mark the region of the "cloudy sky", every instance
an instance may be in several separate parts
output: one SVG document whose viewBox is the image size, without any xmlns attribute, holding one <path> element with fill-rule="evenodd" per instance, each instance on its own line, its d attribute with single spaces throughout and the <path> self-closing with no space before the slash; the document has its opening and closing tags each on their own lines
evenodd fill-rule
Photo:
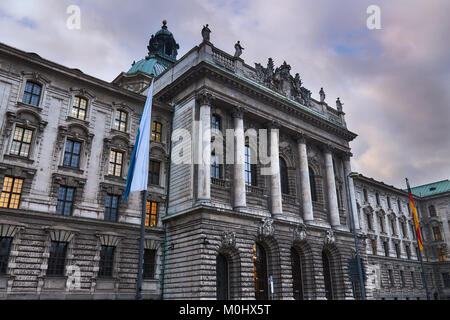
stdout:
<svg viewBox="0 0 450 320">
<path fill-rule="evenodd" d="M 1 0 L 0 5 L 0 41 L 16 48 L 37 53 L 45 58 L 111 82 L 120 72 L 129 70 L 132 61 L 144 58 L 149 36 L 161 28 L 161 20 L 166 19 L 180 46 L 179 57 L 201 42 L 200 30 L 207 22 L 212 30 L 211 39 L 215 46 L 234 54 L 234 43 L 239 39 L 245 49 L 242 58 L 252 67 L 256 61 L 265 64 L 270 56 L 278 66 L 285 60 L 292 66 L 291 72 L 300 74 L 305 86 L 313 92 L 313 97 L 318 98 L 319 87 L 324 87 L 328 101 L 332 106 L 338 96 L 343 103 L 349 129 L 359 135 L 351 144 L 353 155 L 353 169 L 365 175 L 404 189 L 404 178 L 408 177 L 413 186 L 450 178 L 450 44 L 449 40 L 450 20 L 450 0 L 279 0 L 158 0 L 92 0 L 88 1 L 42 0 Z M 67 7 L 75 4 L 81 9 L 81 29 L 73 30 L 67 29 Z M 369 30 L 366 23 L 369 15 L 366 11 L 369 5 L 378 5 L 381 11 L 381 30 Z"/>
</svg>

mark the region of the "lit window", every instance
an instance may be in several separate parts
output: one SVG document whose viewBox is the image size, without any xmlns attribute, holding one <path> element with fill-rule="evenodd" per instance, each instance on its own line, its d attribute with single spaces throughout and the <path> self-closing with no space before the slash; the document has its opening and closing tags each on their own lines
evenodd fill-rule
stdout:
<svg viewBox="0 0 450 320">
<path fill-rule="evenodd" d="M 157 142 L 161 142 L 162 125 L 160 122 L 154 121 L 152 123 L 152 130 L 151 137 L 151 141 Z"/>
<path fill-rule="evenodd" d="M 118 151 L 112 150 L 110 150 L 109 168 L 108 173 L 110 175 L 121 177 L 122 175 L 123 155 L 123 153 Z"/>
<path fill-rule="evenodd" d="M 105 201 L 105 205 L 104 220 L 107 221 L 115 222 L 117 221 L 118 211 L 119 201 L 119 197 L 120 196 L 107 194 L 106 197 Z"/>
<path fill-rule="evenodd" d="M 127 124 L 127 116 L 128 116 L 126 112 L 122 110 L 117 110 L 115 113 L 115 129 L 124 132 L 126 132 Z"/>
<path fill-rule="evenodd" d="M 158 220 L 158 203 L 153 201 L 147 201 L 146 210 L 146 217 L 145 226 L 150 227 L 156 227 Z"/>
<path fill-rule="evenodd" d="M 32 130 L 27 129 L 17 126 L 16 126 L 13 137 L 13 140 L 11 146 L 10 153 L 11 155 L 15 155 L 23 157 L 28 157 L 29 155 L 32 138 L 33 132 Z"/>
<path fill-rule="evenodd" d="M 67 247 L 68 242 L 63 242 L 51 241 L 50 254 L 48 261 L 47 275 L 60 276 L 64 276 L 65 263 Z"/>
<path fill-rule="evenodd" d="M 79 168 L 79 164 L 81 149 L 81 143 L 73 140 L 67 139 L 66 143 L 65 150 L 63 165 L 67 167 Z"/>
<path fill-rule="evenodd" d="M 71 215 L 73 206 L 74 197 L 75 189 L 70 187 L 60 186 L 58 190 L 58 201 L 56 211 L 57 214 L 67 215 Z"/>
<path fill-rule="evenodd" d="M 159 185 L 160 175 L 160 162 L 151 160 L 149 163 L 149 175 L 148 180 L 150 184 L 155 185 Z"/>
<path fill-rule="evenodd" d="M 11 237 L 0 237 L 0 275 L 2 275 L 6 274 L 9 258 L 10 251 L 11 245 L 13 238 Z"/>
<path fill-rule="evenodd" d="M 156 250 L 152 249 L 144 249 L 143 273 L 143 278 L 146 279 L 154 279 L 155 277 L 155 268 L 156 262 L 155 264 L 156 256 Z"/>
<path fill-rule="evenodd" d="M 25 88 L 23 97 L 22 102 L 30 105 L 37 106 L 39 105 L 42 87 L 42 86 L 36 83 L 29 81 L 27 81 Z"/>
<path fill-rule="evenodd" d="M 442 237 L 440 229 L 438 226 L 436 226 L 432 228 L 433 230 L 434 237 L 435 241 L 439 241 L 442 240 Z"/>
<path fill-rule="evenodd" d="M 440 248 L 436 249 L 438 250 L 439 261 L 444 262 L 447 260 L 446 254 L 445 252 L 445 248 Z"/>
<path fill-rule="evenodd" d="M 18 209 L 22 190 L 23 183 L 23 179 L 16 178 L 12 177 L 5 177 L 4 179 L 2 191 L 0 198 L 0 207 L 7 208 Z"/>
<path fill-rule="evenodd" d="M 85 98 L 79 97 L 78 96 L 74 98 L 72 109 L 72 117 L 83 120 L 87 119 L 86 118 L 87 105 L 87 101 Z"/>
<path fill-rule="evenodd" d="M 115 247 L 113 246 L 107 246 L 103 245 L 101 246 L 100 255 L 99 268 L 98 275 L 99 277 L 103 277 L 108 278 L 112 277 L 113 272 Z"/>
</svg>

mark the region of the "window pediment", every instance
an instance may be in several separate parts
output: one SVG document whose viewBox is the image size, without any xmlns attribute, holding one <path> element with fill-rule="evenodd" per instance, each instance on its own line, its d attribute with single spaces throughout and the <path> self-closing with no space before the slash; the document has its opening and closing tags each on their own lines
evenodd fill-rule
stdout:
<svg viewBox="0 0 450 320">
<path fill-rule="evenodd" d="M 96 98 L 94 94 L 91 93 L 91 92 L 84 88 L 78 88 L 72 87 L 68 90 L 75 96 L 79 96 L 85 98 L 89 100 L 93 100 Z"/>
</svg>

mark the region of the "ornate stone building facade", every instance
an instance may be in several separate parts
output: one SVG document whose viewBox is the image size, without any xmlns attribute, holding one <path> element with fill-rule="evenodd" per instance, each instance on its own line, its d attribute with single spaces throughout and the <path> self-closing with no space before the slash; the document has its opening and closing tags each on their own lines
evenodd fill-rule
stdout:
<svg viewBox="0 0 450 320">
<path fill-rule="evenodd" d="M 202 30 L 203 41 L 177 60 L 178 45 L 163 21 L 163 27 L 149 40 L 148 55 L 109 83 L 44 59 L 34 53 L 27 53 L 0 43 L 0 189 L 0 298 L 126 299 L 134 297 L 137 273 L 141 195 L 134 192 L 125 204 L 121 201 L 140 116 L 150 83 L 154 78 L 147 229 L 145 239 L 143 298 L 157 299 L 360 299 L 358 284 L 349 277 L 349 261 L 355 254 L 350 212 L 358 212 L 355 221 L 359 234 L 359 247 L 364 265 L 394 263 L 370 253 L 368 242 L 375 236 L 379 242 L 384 234 L 374 234 L 365 229 L 362 212 L 371 210 L 360 198 L 361 184 L 374 184 L 359 176 L 355 187 L 348 177 L 351 171 L 349 142 L 357 136 L 347 128 L 340 98 L 332 108 L 326 101 L 322 88 L 316 101 L 297 73 L 293 77 L 286 61 L 277 67 L 270 57 L 265 67 L 258 63 L 253 68 L 240 58 L 244 48 L 237 42 L 234 56 L 222 51 L 211 42 L 208 24 Z M 368 299 L 392 296 L 391 292 L 367 289 Z M 419 276 L 416 260 L 405 264 Z M 439 209 L 447 229 L 444 239 L 448 239 L 448 216 Z M 423 297 L 424 290 L 416 287 L 411 295 Z M 400 238 L 401 244 L 413 241 Z"/>
<path fill-rule="evenodd" d="M 425 270 L 426 279 L 431 299 L 450 299 L 450 283 L 449 279 L 450 265 L 448 261 L 450 200 L 450 181 L 447 180 L 412 188 L 415 204 L 419 217 L 421 233 L 424 245 L 423 251 L 419 253 L 414 225 L 409 203 L 408 192 L 364 176 L 360 175 L 354 179 L 358 218 L 362 234 L 366 237 L 366 251 L 368 263 L 372 278 L 368 286 L 375 299 L 426 299 L 426 294 L 422 277 L 422 270 L 417 254 L 422 254 Z"/>
</svg>

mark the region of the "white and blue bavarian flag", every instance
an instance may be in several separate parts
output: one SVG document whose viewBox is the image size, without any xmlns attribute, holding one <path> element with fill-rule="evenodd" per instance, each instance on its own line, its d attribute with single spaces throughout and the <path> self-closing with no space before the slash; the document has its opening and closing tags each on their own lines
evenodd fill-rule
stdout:
<svg viewBox="0 0 450 320">
<path fill-rule="evenodd" d="M 151 127 L 152 91 L 153 93 L 153 79 L 148 92 L 146 101 L 142 115 L 141 115 L 139 127 L 128 171 L 127 178 L 127 182 L 123 200 L 125 202 L 130 192 L 136 191 L 147 190 L 149 158 L 149 150 Z"/>
</svg>

